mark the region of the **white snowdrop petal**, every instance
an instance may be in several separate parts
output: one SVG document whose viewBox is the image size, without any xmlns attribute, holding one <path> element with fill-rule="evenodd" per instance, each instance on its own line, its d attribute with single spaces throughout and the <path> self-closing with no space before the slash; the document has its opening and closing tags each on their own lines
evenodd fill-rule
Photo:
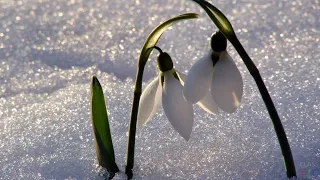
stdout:
<svg viewBox="0 0 320 180">
<path fill-rule="evenodd" d="M 193 123 L 193 117 L 194 117 L 192 104 L 186 101 L 183 96 L 182 91 L 183 91 L 183 87 L 179 81 L 171 74 L 173 72 L 165 72 L 164 75 L 164 81 L 162 97 L 162 102 L 164 111 L 169 121 L 177 132 L 186 140 L 188 141 L 190 137 L 192 131 Z"/>
<path fill-rule="evenodd" d="M 214 100 L 220 108 L 224 111 L 228 113 L 233 113 L 237 108 L 240 104 L 243 92 L 243 83 L 241 75 L 236 65 L 232 59 L 226 51 L 221 53 L 220 58 L 216 64 L 214 68 L 212 84 L 211 89 L 212 96 Z"/>
<path fill-rule="evenodd" d="M 161 78 L 159 77 L 158 79 L 159 83 L 156 93 L 154 103 L 153 109 L 150 114 L 148 120 L 147 118 L 147 122 L 156 114 L 162 102 L 162 93 Z"/>
<path fill-rule="evenodd" d="M 211 58 L 211 50 L 207 55 L 198 60 L 191 68 L 186 78 L 185 85 L 184 83 L 183 93 L 186 100 L 192 103 L 196 103 L 201 100 L 209 89 L 210 87 L 210 82 L 212 78 L 213 68 L 213 64 Z"/>
<path fill-rule="evenodd" d="M 212 97 L 211 92 L 212 91 L 208 90 L 205 95 L 197 104 L 203 109 L 209 113 L 213 114 L 217 114 L 219 109 L 219 108 L 215 102 L 214 101 Z M 185 77 L 186 75 L 177 71 L 176 71 L 181 82 L 183 86 L 184 85 Z M 209 85 L 211 86 L 211 81 L 209 81 Z"/>
<path fill-rule="evenodd" d="M 162 97 L 161 89 L 161 85 L 159 84 L 160 80 L 159 76 L 157 76 L 145 89 L 142 93 L 139 104 L 139 108 L 138 112 L 137 121 L 138 127 L 142 126 L 144 124 L 152 118 L 153 116 L 157 111 L 158 110 L 161 103 L 161 95 Z"/>
<path fill-rule="evenodd" d="M 214 102 L 213 98 L 212 97 L 210 89 L 209 91 L 207 91 L 205 95 L 197 104 L 203 109 L 209 113 L 213 114 L 217 114 L 219 109 L 218 105 Z"/>
</svg>

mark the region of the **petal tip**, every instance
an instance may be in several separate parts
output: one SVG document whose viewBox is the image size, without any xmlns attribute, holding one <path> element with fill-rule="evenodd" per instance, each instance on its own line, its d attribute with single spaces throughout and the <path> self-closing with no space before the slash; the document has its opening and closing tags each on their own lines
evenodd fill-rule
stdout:
<svg viewBox="0 0 320 180">
<path fill-rule="evenodd" d="M 187 136 L 183 136 L 184 140 L 188 142 L 190 138 L 191 134 Z"/>
<path fill-rule="evenodd" d="M 138 129 L 140 129 L 143 125 L 143 123 L 140 123 L 138 120 L 136 127 Z"/>
</svg>

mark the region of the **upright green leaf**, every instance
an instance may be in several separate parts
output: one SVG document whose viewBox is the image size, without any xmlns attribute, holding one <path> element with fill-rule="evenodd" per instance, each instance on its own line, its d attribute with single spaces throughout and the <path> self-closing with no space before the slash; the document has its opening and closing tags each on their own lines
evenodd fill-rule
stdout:
<svg viewBox="0 0 320 180">
<path fill-rule="evenodd" d="M 226 37 L 230 41 L 231 38 L 234 38 L 235 34 L 231 24 L 224 14 L 218 9 L 214 6 L 208 2 L 204 0 L 191 0 L 197 3 L 205 10 L 208 15 L 218 28 Z"/>
<path fill-rule="evenodd" d="M 115 162 L 115 158 L 113 145 L 111 135 L 108 118 L 103 91 L 101 86 L 97 78 L 93 75 L 91 85 L 91 105 L 92 119 L 92 123 L 94 134 L 96 151 L 99 163 L 103 167 L 104 167 L 110 172 L 117 173 L 119 170 Z"/>
</svg>

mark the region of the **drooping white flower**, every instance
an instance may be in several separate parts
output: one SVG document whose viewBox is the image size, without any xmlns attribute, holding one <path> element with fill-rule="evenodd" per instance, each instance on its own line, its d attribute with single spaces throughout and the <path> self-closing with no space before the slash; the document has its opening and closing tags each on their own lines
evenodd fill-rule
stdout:
<svg viewBox="0 0 320 180">
<path fill-rule="evenodd" d="M 234 62 L 226 50 L 218 53 L 216 53 L 211 50 L 208 54 L 199 60 L 193 65 L 188 74 L 184 86 L 183 93 L 186 100 L 192 103 L 196 103 L 202 99 L 209 92 L 210 92 L 214 101 L 218 106 L 219 108 L 228 113 L 233 113 L 237 109 L 240 104 L 243 92 L 243 83 L 241 75 L 239 71 Z"/>
<path fill-rule="evenodd" d="M 212 114 L 217 114 L 219 109 L 217 105 L 214 101 L 211 95 L 211 92 L 209 91 L 207 91 L 203 97 L 202 97 L 200 101 L 197 102 L 198 105 L 203 109 L 208 112 Z M 182 84 L 183 86 L 185 83 L 186 75 L 181 73 L 177 71 L 177 73 Z"/>
<path fill-rule="evenodd" d="M 194 114 L 193 113 L 193 108 L 192 103 L 187 102 L 184 98 L 182 93 L 183 87 L 176 72 L 173 67 L 169 70 L 166 70 L 160 73 L 145 89 L 142 93 L 139 105 L 138 116 L 138 126 L 140 126 L 148 121 L 152 118 L 159 108 L 161 102 L 166 116 L 173 127 L 185 140 L 189 140 L 192 131 Z"/>
</svg>

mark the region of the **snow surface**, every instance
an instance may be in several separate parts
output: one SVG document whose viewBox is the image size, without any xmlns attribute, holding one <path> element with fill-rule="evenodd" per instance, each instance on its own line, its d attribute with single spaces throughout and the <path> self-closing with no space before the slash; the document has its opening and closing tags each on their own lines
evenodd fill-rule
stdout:
<svg viewBox="0 0 320 180">
<path fill-rule="evenodd" d="M 201 8 L 189 0 L 25 0 L 0 0 L 0 179 L 103 179 L 106 174 L 98 167 L 93 144 L 93 138 L 90 115 L 89 90 L 91 76 L 96 74 L 104 88 L 110 118 L 117 163 L 123 172 L 125 164 L 128 125 L 138 56 L 145 39 L 154 27 L 165 20 L 182 13 L 191 12 L 200 13 L 201 18 L 180 23 L 164 34 L 158 45 L 173 58 L 176 69 L 186 73 L 194 62 L 209 50 L 209 37 L 217 29 Z M 320 43 L 320 0 L 299 1 L 295 0 L 214 0 L 213 3 L 225 13 L 232 23 L 241 42 L 259 69 L 273 99 L 288 136 L 296 165 L 297 172 L 300 178 L 320 179 Z M 190 141 L 186 142 L 173 129 L 161 109 L 155 117 L 137 132 L 134 174 L 137 179 L 285 179 L 286 175 L 281 153 L 270 119 L 253 79 L 232 46 L 228 45 L 228 50 L 233 57 L 244 79 L 244 95 L 240 108 L 231 115 L 221 112 L 217 115 L 210 115 L 195 105 L 195 122 Z M 155 61 L 157 53 L 152 53 L 144 75 L 144 86 L 158 73 Z M 125 179 L 125 175 L 121 173 L 116 175 L 115 179 Z"/>
</svg>

